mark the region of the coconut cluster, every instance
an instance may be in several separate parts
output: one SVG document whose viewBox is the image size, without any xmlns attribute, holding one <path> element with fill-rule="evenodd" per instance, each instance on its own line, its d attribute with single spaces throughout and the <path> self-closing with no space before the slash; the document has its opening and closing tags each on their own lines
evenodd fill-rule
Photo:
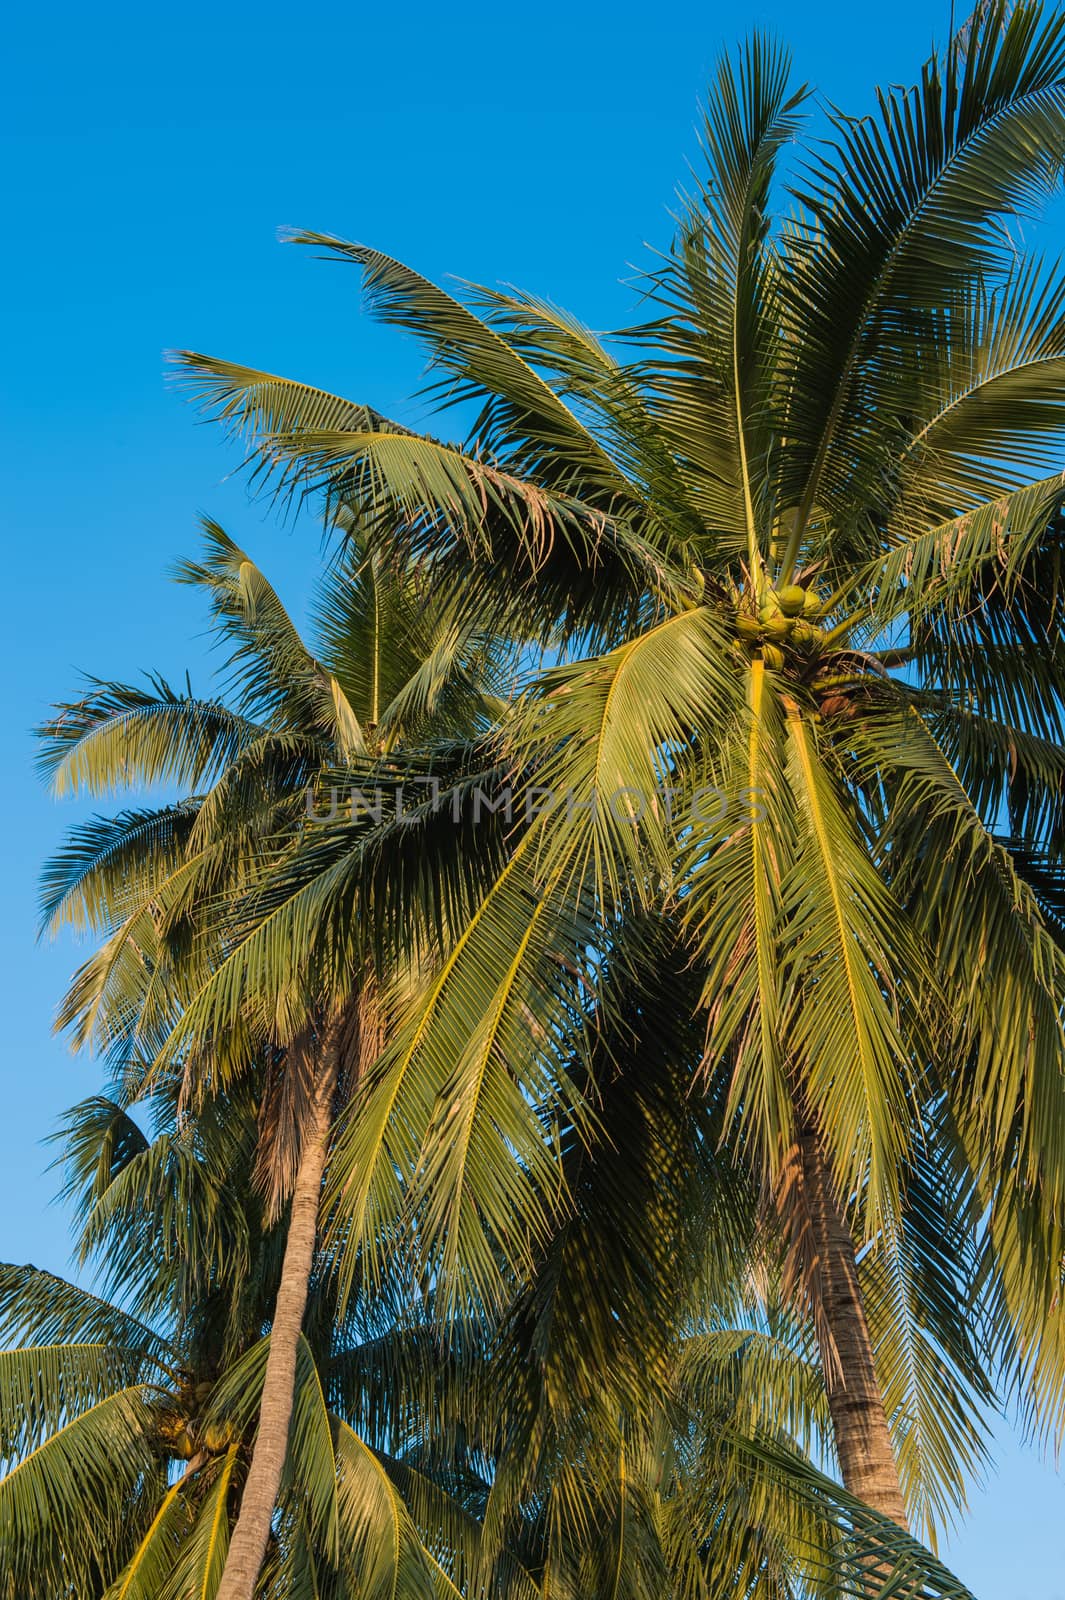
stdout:
<svg viewBox="0 0 1065 1600">
<path fill-rule="evenodd" d="M 237 1432 L 232 1423 L 226 1420 L 203 1421 L 190 1414 L 205 1405 L 213 1391 L 213 1383 L 205 1382 L 193 1385 L 183 1384 L 178 1408 L 158 1420 L 157 1430 L 172 1454 L 180 1459 L 189 1460 L 201 1450 L 213 1455 L 223 1453 L 236 1440 Z"/>
<path fill-rule="evenodd" d="M 822 608 L 820 597 L 813 591 L 792 583 L 778 589 L 766 588 L 758 597 L 757 606 L 747 602 L 742 602 L 737 614 L 736 628 L 740 637 L 753 646 L 759 647 L 767 666 L 778 670 L 784 663 L 784 646 L 807 652 L 816 649 L 823 635 L 813 619 L 820 619 Z"/>
</svg>

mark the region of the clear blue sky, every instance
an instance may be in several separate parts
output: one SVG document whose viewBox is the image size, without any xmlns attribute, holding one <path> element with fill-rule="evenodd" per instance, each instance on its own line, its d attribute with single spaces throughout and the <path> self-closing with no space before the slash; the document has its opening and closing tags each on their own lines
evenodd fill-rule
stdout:
<svg viewBox="0 0 1065 1600">
<path fill-rule="evenodd" d="M 193 547 L 197 512 L 217 515 L 266 568 L 300 614 L 317 562 L 314 535 L 280 529 L 226 477 L 236 458 L 163 384 L 163 348 L 189 346 L 317 382 L 410 421 L 419 360 L 401 338 L 360 321 L 354 275 L 274 242 L 280 225 L 309 226 L 375 244 L 430 273 L 518 283 L 565 304 L 596 326 L 623 319 L 630 302 L 620 282 L 646 242 L 666 242 L 670 198 L 692 150 L 696 105 L 721 47 L 758 24 L 791 42 L 799 73 L 848 110 L 866 110 L 874 82 L 910 81 L 933 38 L 945 35 L 948 7 L 901 0 L 884 7 L 843 3 L 636 6 L 627 0 L 382 7 L 258 4 L 54 4 L 8 14 L 0 97 L 7 238 L 2 258 L 4 526 L 7 582 L 3 629 L 3 868 L 4 1082 L 0 1128 L 0 1257 L 64 1269 L 68 1243 L 40 1142 L 59 1110 L 96 1085 L 92 1063 L 75 1062 L 50 1033 L 50 1017 L 75 952 L 34 944 L 35 873 L 73 813 L 47 799 L 31 776 L 29 728 L 87 672 L 128 677 L 146 666 L 205 680 L 200 618 L 189 595 L 166 581 L 167 564 Z M 1065 1483 L 1003 1430 L 1000 1473 L 945 1554 L 983 1600 L 1062 1600 Z"/>
</svg>

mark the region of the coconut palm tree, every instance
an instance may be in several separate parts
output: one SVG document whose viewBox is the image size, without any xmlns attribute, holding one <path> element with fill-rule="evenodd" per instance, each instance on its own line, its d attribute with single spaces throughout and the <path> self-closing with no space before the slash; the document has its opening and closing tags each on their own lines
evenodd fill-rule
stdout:
<svg viewBox="0 0 1065 1600">
<path fill-rule="evenodd" d="M 104 933 L 104 942 L 76 976 L 60 1016 L 79 1043 L 90 1042 L 122 1061 L 131 1099 L 177 1077 L 188 1105 L 199 1106 L 269 1059 L 262 1093 L 257 1181 L 268 1199 L 271 1221 L 286 1212 L 285 1246 L 261 1388 L 259 1426 L 234 1534 L 225 1557 L 225 1582 L 252 1590 L 265 1558 L 284 1468 L 317 1231 L 320 1190 L 337 1103 L 379 1052 L 390 981 L 412 981 L 418 963 L 411 948 L 389 978 L 364 962 L 347 972 L 343 997 L 324 1005 L 294 969 L 287 993 L 193 1053 L 169 1055 L 159 1049 L 184 1004 L 219 967 L 265 872 L 307 825 L 308 794 L 331 775 L 351 781 L 370 760 L 408 761 L 431 726 L 438 741 L 463 747 L 489 719 L 497 650 L 481 630 L 458 624 L 414 572 L 378 555 L 358 554 L 354 530 L 322 587 L 318 618 L 325 666 L 308 650 L 264 577 L 217 525 L 207 523 L 205 559 L 181 566 L 178 576 L 208 593 L 217 640 L 228 650 L 226 697 L 202 700 L 151 678 L 145 687 L 96 683 L 45 727 L 42 762 L 58 791 L 100 794 L 165 780 L 180 790 L 175 802 L 127 811 L 78 827 L 45 874 L 44 911 L 50 929 L 66 923 Z"/>
<path fill-rule="evenodd" d="M 565 1072 L 556 1047 L 576 1009 L 571 975 L 590 986 L 626 919 L 659 905 L 683 932 L 700 979 L 705 1045 L 696 1086 L 727 1085 L 731 1142 L 790 1241 L 786 1278 L 814 1318 L 843 1481 L 857 1496 L 901 1523 L 906 1516 L 884 1399 L 904 1352 L 869 1327 L 869 1267 L 897 1285 L 916 1217 L 955 1202 L 975 1226 L 981 1331 L 1000 1373 L 1040 1426 L 1060 1427 L 1065 1408 L 1061 1272 L 1065 1194 L 1062 895 L 1063 683 L 1059 649 L 1065 282 L 1026 250 L 1014 221 L 1056 188 L 1065 154 L 1065 18 L 1002 0 L 983 6 L 909 89 L 881 91 L 871 118 L 828 112 L 829 141 L 798 147 L 803 99 L 782 52 L 759 38 L 719 70 L 704 117 L 703 161 L 671 247 L 647 272 L 644 321 L 605 341 L 535 296 L 470 287 L 460 300 L 379 251 L 314 234 L 298 239 L 361 269 L 370 311 L 422 339 L 439 375 L 430 395 L 474 418 L 463 444 L 412 433 L 367 407 L 270 374 L 189 352 L 178 357 L 203 403 L 248 442 L 254 472 L 277 493 L 357 508 L 372 545 L 415 561 L 460 615 L 555 658 L 531 678 L 501 733 L 499 762 L 515 776 L 516 819 L 503 869 L 476 893 L 468 925 L 439 949 L 436 977 L 405 1016 L 334 1161 L 333 1198 L 352 1260 L 376 1249 L 376 1222 L 400 1175 L 426 1266 L 488 1302 L 526 1269 L 557 1222 L 556 1128 L 588 1117 L 580 1073 Z M 285 865 L 270 910 L 186 1010 L 174 1041 L 195 1042 L 242 1023 L 252 993 L 231 980 L 238 967 L 265 999 L 308 961 L 325 982 L 365 955 L 367 929 L 343 910 L 365 868 L 362 845 L 335 829 Z M 592 911 L 586 943 L 563 931 Z M 931 1224 L 922 1275 L 938 1255 Z"/>
</svg>

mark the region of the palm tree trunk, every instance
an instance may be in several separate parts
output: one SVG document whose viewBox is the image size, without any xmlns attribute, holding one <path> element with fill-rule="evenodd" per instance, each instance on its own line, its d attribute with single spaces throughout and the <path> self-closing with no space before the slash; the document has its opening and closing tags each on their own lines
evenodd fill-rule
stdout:
<svg viewBox="0 0 1065 1600">
<path fill-rule="evenodd" d="M 862 1298 L 851 1231 L 835 1194 L 832 1177 L 815 1130 L 804 1127 L 800 1136 L 803 1177 L 818 1278 L 821 1315 L 816 1320 L 829 1407 L 843 1482 L 848 1491 L 905 1529 L 907 1518 Z"/>
<path fill-rule="evenodd" d="M 327 1158 L 339 1069 L 340 1029 L 336 1025 L 327 1031 L 315 1080 L 313 1105 L 305 1132 L 295 1178 L 281 1274 L 273 1316 L 256 1439 L 236 1523 L 215 1600 L 252 1600 L 265 1556 L 286 1457 L 294 1397 L 296 1362 L 315 1251 L 322 1180 Z"/>
</svg>

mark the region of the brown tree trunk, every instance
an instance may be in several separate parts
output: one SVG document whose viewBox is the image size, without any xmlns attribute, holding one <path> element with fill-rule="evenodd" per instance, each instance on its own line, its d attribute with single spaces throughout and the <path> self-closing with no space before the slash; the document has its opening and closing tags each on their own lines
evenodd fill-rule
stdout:
<svg viewBox="0 0 1065 1600">
<path fill-rule="evenodd" d="M 875 1369 L 850 1228 L 834 1192 L 832 1177 L 814 1129 L 803 1129 L 800 1138 L 802 1166 L 821 1312 L 816 1320 L 828 1401 L 842 1477 L 847 1490 L 905 1529 L 907 1518 L 882 1395 Z"/>
<path fill-rule="evenodd" d="M 340 1062 L 340 1027 L 326 1029 L 314 1084 L 313 1104 L 304 1132 L 292 1193 L 287 1235 L 272 1324 L 257 1431 L 252 1457 L 216 1600 L 252 1600 L 266 1552 L 286 1457 L 293 1405 L 297 1354 L 314 1258 L 322 1180 L 328 1152 Z"/>
</svg>

